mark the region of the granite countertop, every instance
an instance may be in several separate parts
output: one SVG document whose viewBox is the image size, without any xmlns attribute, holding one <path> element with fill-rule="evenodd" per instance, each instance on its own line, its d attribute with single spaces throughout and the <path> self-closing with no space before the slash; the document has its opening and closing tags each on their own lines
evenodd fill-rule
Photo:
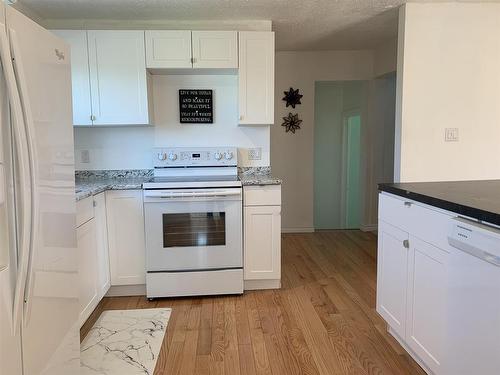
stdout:
<svg viewBox="0 0 500 375">
<path fill-rule="evenodd" d="M 142 189 L 142 184 L 151 180 L 153 174 L 153 170 L 111 170 L 109 171 L 77 171 L 75 180 L 76 196 L 76 201 L 95 195 L 107 190 L 123 190 Z M 258 185 L 277 185 L 281 184 L 281 180 L 272 176 L 270 167 L 254 167 L 250 168 L 239 168 L 239 177 L 243 186 Z"/>
<path fill-rule="evenodd" d="M 149 181 L 152 177 L 130 177 L 128 178 L 102 178 L 76 179 L 75 183 L 76 193 L 76 201 L 95 195 L 107 190 L 125 190 L 142 189 L 142 184 Z"/>
<path fill-rule="evenodd" d="M 260 185 L 281 185 L 282 180 L 273 176 L 270 167 L 250 167 L 248 168 L 239 168 L 239 178 L 243 186 Z"/>
<path fill-rule="evenodd" d="M 500 225 L 500 180 L 485 180 L 481 181 L 430 182 L 379 184 L 379 190 L 397 195 L 433 206 L 482 221 L 497 225 Z"/>
</svg>

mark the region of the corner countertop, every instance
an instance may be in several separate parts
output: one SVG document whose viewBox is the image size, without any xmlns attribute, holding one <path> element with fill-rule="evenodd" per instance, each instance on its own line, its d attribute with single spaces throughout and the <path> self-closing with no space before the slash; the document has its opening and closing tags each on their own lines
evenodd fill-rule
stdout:
<svg viewBox="0 0 500 375">
<path fill-rule="evenodd" d="M 96 195 L 107 190 L 127 190 L 142 189 L 142 184 L 149 181 L 152 177 L 132 177 L 128 178 L 100 178 L 80 179 L 76 179 L 75 183 L 76 193 L 76 201 L 84 199 L 90 196 Z"/>
<path fill-rule="evenodd" d="M 379 190 L 393 194 L 453 212 L 459 215 L 465 216 L 496 225 L 500 225 L 500 180 L 482 180 L 480 181 L 427 182 L 379 184 Z"/>
<path fill-rule="evenodd" d="M 151 180 L 153 172 L 152 170 L 113 170 L 109 171 L 77 171 L 75 182 L 76 194 L 76 201 L 81 200 L 108 190 L 127 190 L 142 189 L 142 184 Z M 283 182 L 272 175 L 269 167 L 255 167 L 251 168 L 239 168 L 239 177 L 243 186 L 258 185 L 279 185 Z"/>
</svg>

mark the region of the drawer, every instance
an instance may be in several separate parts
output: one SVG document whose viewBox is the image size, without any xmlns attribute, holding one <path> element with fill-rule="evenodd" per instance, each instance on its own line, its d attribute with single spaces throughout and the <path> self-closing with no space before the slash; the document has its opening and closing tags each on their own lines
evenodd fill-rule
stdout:
<svg viewBox="0 0 500 375">
<path fill-rule="evenodd" d="M 451 227 L 450 218 L 457 216 L 456 214 L 426 205 L 422 203 L 385 193 L 379 195 L 379 221 L 384 221 L 411 234 L 444 250 L 449 249 L 447 237 Z"/>
<path fill-rule="evenodd" d="M 77 228 L 93 218 L 94 218 L 94 207 L 93 202 L 94 204 L 93 195 L 77 202 L 76 207 L 76 216 Z"/>
<path fill-rule="evenodd" d="M 281 185 L 265 185 L 261 186 L 243 186 L 243 202 L 244 206 L 260 206 L 281 205 Z"/>
</svg>

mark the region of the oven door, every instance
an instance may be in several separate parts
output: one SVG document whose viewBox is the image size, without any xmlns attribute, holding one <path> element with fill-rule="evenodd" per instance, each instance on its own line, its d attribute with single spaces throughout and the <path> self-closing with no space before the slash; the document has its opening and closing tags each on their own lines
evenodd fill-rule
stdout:
<svg viewBox="0 0 500 375">
<path fill-rule="evenodd" d="M 144 190 L 145 228 L 146 240 L 147 272 L 206 270 L 221 269 L 242 268 L 242 199 L 241 188 L 227 188 L 229 189 L 157 190 Z"/>
</svg>

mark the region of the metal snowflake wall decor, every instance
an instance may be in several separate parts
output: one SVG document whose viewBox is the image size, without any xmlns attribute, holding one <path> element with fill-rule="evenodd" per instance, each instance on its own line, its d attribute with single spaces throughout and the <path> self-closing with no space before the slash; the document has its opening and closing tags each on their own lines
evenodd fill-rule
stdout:
<svg viewBox="0 0 500 375">
<path fill-rule="evenodd" d="M 296 130 L 300 129 L 300 125 L 302 121 L 303 120 L 299 119 L 298 114 L 294 114 L 290 113 L 287 115 L 289 116 L 283 117 L 284 122 L 282 124 L 285 128 L 287 132 L 291 131 L 294 135 L 296 131 Z"/>
<path fill-rule="evenodd" d="M 285 96 L 284 96 L 282 100 L 286 101 L 286 107 L 287 107 L 291 106 L 294 110 L 296 105 L 301 104 L 301 99 L 304 95 L 299 94 L 299 89 L 295 90 L 291 87 L 290 87 L 289 91 L 284 91 Z"/>
</svg>

